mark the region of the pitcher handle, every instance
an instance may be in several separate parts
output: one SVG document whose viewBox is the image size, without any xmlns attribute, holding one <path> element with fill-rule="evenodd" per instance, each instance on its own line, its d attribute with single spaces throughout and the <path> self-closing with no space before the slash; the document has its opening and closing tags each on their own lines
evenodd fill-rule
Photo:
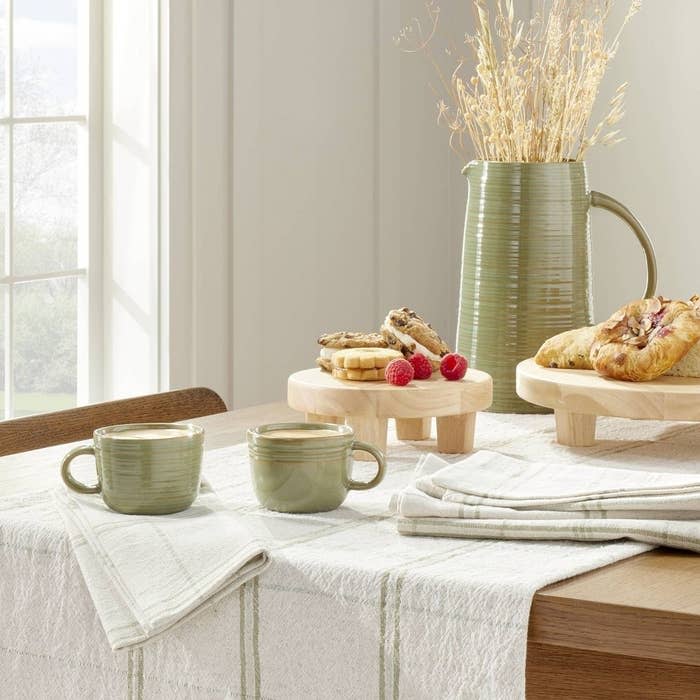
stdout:
<svg viewBox="0 0 700 700">
<path fill-rule="evenodd" d="M 590 201 L 592 206 L 608 210 L 626 222 L 635 234 L 644 251 L 647 270 L 647 283 L 644 298 L 650 298 L 655 294 L 657 282 L 657 265 L 653 245 L 641 223 L 625 205 L 608 195 L 595 191 L 590 191 Z"/>
</svg>

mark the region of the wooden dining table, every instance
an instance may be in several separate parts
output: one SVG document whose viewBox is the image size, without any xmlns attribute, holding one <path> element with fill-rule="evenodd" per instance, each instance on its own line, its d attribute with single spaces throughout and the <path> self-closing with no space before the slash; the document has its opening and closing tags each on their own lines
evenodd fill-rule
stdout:
<svg viewBox="0 0 700 700">
<path fill-rule="evenodd" d="M 534 597 L 529 624 L 527 664 L 527 697 L 533 699 L 624 698 L 700 698 L 700 556 L 684 551 L 657 549 L 540 589 Z M 243 441 L 248 427 L 262 423 L 302 419 L 301 415 L 281 403 L 272 403 L 195 419 L 206 429 L 208 450 Z M 61 445 L 0 458 L 0 497 L 28 491 L 39 478 L 43 487 L 60 479 L 56 466 L 68 446 Z"/>
</svg>

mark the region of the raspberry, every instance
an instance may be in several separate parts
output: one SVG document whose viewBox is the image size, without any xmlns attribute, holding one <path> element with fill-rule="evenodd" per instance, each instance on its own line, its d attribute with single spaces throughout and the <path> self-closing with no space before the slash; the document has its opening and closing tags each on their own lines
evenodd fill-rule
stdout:
<svg viewBox="0 0 700 700">
<path fill-rule="evenodd" d="M 424 355 L 420 353 L 414 353 L 407 361 L 412 365 L 414 372 L 414 378 L 417 380 L 429 379 L 432 375 L 433 369 L 430 360 Z"/>
<path fill-rule="evenodd" d="M 414 377 L 414 370 L 410 362 L 402 358 L 398 358 L 391 361 L 386 368 L 385 373 L 386 382 L 398 386 L 406 386 Z"/>
<path fill-rule="evenodd" d="M 450 381 L 463 379 L 467 371 L 468 365 L 467 359 L 463 356 L 456 353 L 451 353 L 444 356 L 441 361 L 440 370 L 443 376 Z"/>
</svg>

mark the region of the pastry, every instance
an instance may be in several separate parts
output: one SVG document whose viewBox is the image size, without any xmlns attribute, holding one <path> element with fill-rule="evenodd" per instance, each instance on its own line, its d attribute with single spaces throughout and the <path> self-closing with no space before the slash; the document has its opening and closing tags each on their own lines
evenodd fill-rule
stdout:
<svg viewBox="0 0 700 700">
<path fill-rule="evenodd" d="M 690 349 L 683 358 L 664 374 L 672 376 L 700 378 L 700 340 L 690 348 Z M 691 298 L 690 302 L 697 307 L 700 306 L 700 297 L 696 295 Z"/>
<path fill-rule="evenodd" d="M 400 351 L 405 357 L 409 357 L 415 353 L 420 353 L 429 358 L 434 370 L 439 368 L 442 357 L 450 352 L 450 348 L 434 329 L 412 310 L 405 307 L 400 309 L 390 311 L 387 315 L 381 328 L 382 334 L 389 348 Z"/>
<path fill-rule="evenodd" d="M 700 341 L 689 350 L 685 356 L 665 373 L 665 375 L 674 376 L 700 378 Z"/>
<path fill-rule="evenodd" d="M 700 339 L 700 305 L 696 296 L 690 302 L 666 300 L 662 296 L 630 303 L 615 313 L 597 329 L 591 350 L 590 359 L 595 370 L 602 375 L 612 378 L 633 381 L 648 381 L 665 373 L 681 360 Z"/>
<path fill-rule="evenodd" d="M 336 351 L 331 358 L 332 374 L 336 378 L 360 381 L 375 381 L 384 380 L 386 367 L 392 360 L 403 357 L 400 352 L 386 348 L 352 348 Z"/>
<path fill-rule="evenodd" d="M 339 350 L 351 348 L 365 347 L 372 348 L 386 348 L 387 344 L 381 334 L 377 333 L 351 332 L 346 331 L 322 335 L 317 341 L 322 347 L 319 356 L 316 361 L 317 365 L 326 371 L 331 371 L 331 358 L 333 354 Z"/>
<path fill-rule="evenodd" d="M 562 332 L 546 340 L 540 348 L 534 358 L 536 363 L 544 367 L 576 369 L 594 369 L 590 357 L 590 351 L 597 331 L 601 328 L 602 324 L 585 327 Z"/>
</svg>

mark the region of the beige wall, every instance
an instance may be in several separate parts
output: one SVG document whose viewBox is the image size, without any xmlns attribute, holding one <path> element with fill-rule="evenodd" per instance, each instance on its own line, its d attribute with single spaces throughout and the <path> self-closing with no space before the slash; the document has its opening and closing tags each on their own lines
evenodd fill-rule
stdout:
<svg viewBox="0 0 700 700">
<path fill-rule="evenodd" d="M 621 126 L 627 140 L 613 147 L 593 151 L 589 163 L 589 177 L 592 188 L 606 192 L 627 204 L 646 227 L 655 245 L 659 268 L 659 292 L 669 297 L 686 297 L 700 291 L 698 217 L 700 202 L 700 48 L 695 31 L 700 22 L 700 4 L 695 0 L 648 0 L 627 28 L 620 51 L 606 79 L 603 97 L 607 98 L 622 81 L 629 81 L 627 114 Z M 644 288 L 643 257 L 630 232 L 607 213 L 595 212 L 592 216 L 596 312 L 601 318 L 626 301 L 642 294 Z"/>
<path fill-rule="evenodd" d="M 448 152 L 445 132 L 435 125 L 434 100 L 428 86 L 433 73 L 418 56 L 401 55 L 392 44 L 392 35 L 424 7 L 419 0 L 235 0 L 233 7 L 233 112 L 232 203 L 233 394 L 235 407 L 283 398 L 287 374 L 314 362 L 316 337 L 327 330 L 376 328 L 388 308 L 407 304 L 425 315 L 451 342 L 455 336 L 459 265 L 466 188 L 458 160 Z M 700 166 L 700 143 L 695 126 L 700 105 L 700 45 L 693 34 L 700 21 L 700 4 L 693 0 L 649 0 L 630 26 L 602 96 L 607 100 L 621 80 L 630 81 L 625 143 L 590 155 L 591 186 L 623 200 L 647 226 L 659 252 L 660 288 L 666 295 L 687 295 L 700 290 L 696 270 L 700 237 L 693 236 Z M 641 293 L 644 285 L 641 256 L 630 232 L 606 212 L 593 213 L 595 300 L 598 316 Z M 442 0 L 443 24 L 459 39 L 471 18 L 468 0 Z"/>
<path fill-rule="evenodd" d="M 401 25 L 422 9 L 422 3 L 393 0 L 235 0 L 233 23 L 233 302 L 234 306 L 233 367 L 234 405 L 240 406 L 284 397 L 288 373 L 314 364 L 317 336 L 325 331 L 377 329 L 388 309 L 406 304 L 420 311 L 450 340 L 455 336 L 461 232 L 466 190 L 459 163 L 448 151 L 445 133 L 435 125 L 434 99 L 426 84 L 432 75 L 418 56 L 402 56 L 391 41 Z M 454 11 L 465 3 L 448 2 Z"/>
</svg>

